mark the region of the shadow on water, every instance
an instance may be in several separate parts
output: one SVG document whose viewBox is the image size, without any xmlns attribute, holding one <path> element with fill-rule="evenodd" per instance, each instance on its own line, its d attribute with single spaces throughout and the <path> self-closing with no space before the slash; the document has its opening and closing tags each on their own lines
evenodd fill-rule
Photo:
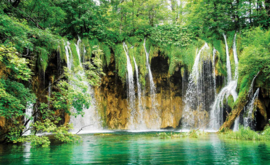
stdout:
<svg viewBox="0 0 270 165">
<path fill-rule="evenodd" d="M 211 132 L 208 136 L 197 139 L 184 138 L 174 139 L 161 139 L 157 137 L 156 132 L 133 133 L 122 131 L 117 132 L 113 133 L 79 135 L 83 138 L 81 143 L 67 144 L 53 144 L 48 148 L 43 148 L 31 147 L 29 143 L 21 145 L 0 145 L 0 164 L 90 164 L 94 163 L 109 164 L 199 164 L 268 164 L 270 161 L 270 143 L 262 142 L 245 141 L 223 140 L 219 139 L 217 135 Z"/>
</svg>

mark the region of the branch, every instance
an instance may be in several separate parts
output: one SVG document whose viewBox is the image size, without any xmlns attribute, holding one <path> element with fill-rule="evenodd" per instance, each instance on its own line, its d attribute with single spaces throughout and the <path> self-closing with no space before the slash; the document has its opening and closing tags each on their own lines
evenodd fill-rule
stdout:
<svg viewBox="0 0 270 165">
<path fill-rule="evenodd" d="M 79 132 L 83 130 L 83 128 L 93 125 L 94 124 L 89 124 L 91 125 L 87 125 L 81 128 L 76 134 L 80 133 Z"/>
<path fill-rule="evenodd" d="M 35 20 L 30 16 L 28 14 L 17 8 L 14 8 L 17 10 L 21 12 L 22 13 L 27 15 L 27 17 L 26 17 L 22 15 L 22 17 L 28 20 L 28 21 L 32 21 L 35 25 L 36 23 L 37 28 L 44 30 L 46 30 L 40 26 L 36 20 Z"/>
<path fill-rule="evenodd" d="M 51 85 L 47 86 L 41 93 L 42 94 L 47 90 L 49 86 L 53 86 L 56 82 L 60 81 L 64 76 L 64 73 L 60 75 L 58 79 L 54 81 Z"/>
</svg>

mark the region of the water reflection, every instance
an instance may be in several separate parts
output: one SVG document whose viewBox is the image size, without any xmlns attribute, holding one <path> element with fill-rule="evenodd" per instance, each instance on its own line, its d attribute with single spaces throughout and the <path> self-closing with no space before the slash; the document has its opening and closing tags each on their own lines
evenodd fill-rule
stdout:
<svg viewBox="0 0 270 165">
<path fill-rule="evenodd" d="M 270 161 L 270 152 L 269 143 L 262 142 L 242 141 L 221 140 L 214 134 L 210 134 L 207 138 L 197 139 L 160 139 L 153 134 L 129 134 L 118 135 L 120 134 L 102 136 L 86 135 L 82 135 L 82 142 L 73 144 L 53 144 L 48 148 L 41 148 L 31 147 L 30 144 L 20 145 L 0 145 L 0 164 L 85 164 L 97 163 L 108 164 L 167 164 L 171 163 L 176 164 L 257 164 L 268 164 Z"/>
<path fill-rule="evenodd" d="M 24 163 L 29 164 L 30 163 L 31 153 L 31 147 L 30 143 L 26 143 L 24 146 L 23 153 Z"/>
</svg>

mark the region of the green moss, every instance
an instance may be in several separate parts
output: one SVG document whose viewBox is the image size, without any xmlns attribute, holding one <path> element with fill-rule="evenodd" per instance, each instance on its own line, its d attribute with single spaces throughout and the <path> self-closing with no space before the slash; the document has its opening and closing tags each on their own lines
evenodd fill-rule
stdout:
<svg viewBox="0 0 270 165">
<path fill-rule="evenodd" d="M 234 102 L 233 96 L 231 95 L 230 95 L 227 100 L 227 102 L 230 108 L 233 108 Z"/>
<path fill-rule="evenodd" d="M 103 43 L 100 43 L 100 48 L 103 52 L 104 53 L 104 57 L 103 58 L 106 65 L 109 66 L 110 63 L 111 53 L 109 46 Z"/>
<path fill-rule="evenodd" d="M 129 49 L 129 54 L 131 58 L 133 64 L 133 56 L 135 59 L 138 67 L 140 79 L 140 83 L 141 83 L 143 87 L 145 84 L 145 76 L 148 72 L 146 65 L 146 56 L 143 44 L 143 42 L 137 42 L 133 48 L 131 49 Z"/>
<path fill-rule="evenodd" d="M 94 40 L 89 40 L 89 43 L 92 49 L 94 46 L 98 46 L 99 44 L 99 43 L 98 39 L 92 39 Z"/>
<path fill-rule="evenodd" d="M 231 49 L 232 49 L 233 45 L 234 35 L 235 37 L 235 31 L 228 31 L 230 32 L 226 32 L 227 40 L 228 48 Z"/>
<path fill-rule="evenodd" d="M 216 68 L 218 72 L 218 75 L 221 76 L 227 76 L 226 63 L 226 50 L 225 46 L 224 41 L 220 40 L 214 40 L 213 43 L 213 47 L 217 50 L 216 59 L 217 59 Z"/>
<path fill-rule="evenodd" d="M 43 70 L 44 72 L 44 74 L 46 70 L 48 65 L 48 59 L 49 59 L 47 50 L 41 47 L 36 47 L 36 49 L 37 49 L 39 53 L 38 58 L 38 64 L 39 68 Z"/>
<path fill-rule="evenodd" d="M 76 67 L 80 65 L 79 57 L 76 49 L 75 42 L 74 41 L 70 41 L 70 46 L 71 52 L 70 57 L 72 60 L 72 64 L 73 62 L 74 67 Z"/>
<path fill-rule="evenodd" d="M 239 78 L 238 80 L 238 84 L 240 84 L 239 91 L 239 95 L 235 103 L 234 102 L 234 106 L 238 105 L 241 101 L 245 101 L 247 98 L 247 97 L 250 87 L 251 82 L 254 76 L 247 75 L 242 78 Z"/>
<path fill-rule="evenodd" d="M 118 73 L 118 75 L 123 83 L 126 81 L 127 64 L 126 59 L 127 61 L 126 57 L 123 47 L 123 45 L 122 44 L 118 44 L 116 45 L 115 45 L 113 49 L 114 49 L 115 57 L 116 68 Z"/>
<path fill-rule="evenodd" d="M 63 61 L 64 59 L 66 63 L 67 62 L 66 59 L 65 45 L 67 41 L 64 39 L 62 40 L 61 40 L 59 44 L 58 49 L 57 49 L 60 54 L 60 57 Z"/>
<path fill-rule="evenodd" d="M 127 40 L 127 42 L 131 44 L 133 46 L 138 46 L 138 44 L 142 42 L 140 38 L 136 36 L 132 36 L 134 37 L 129 37 Z"/>
<path fill-rule="evenodd" d="M 181 65 L 182 63 L 183 65 L 183 58 L 182 58 L 183 56 L 182 51 L 180 47 L 173 46 L 172 45 L 171 50 L 168 56 L 169 56 L 169 74 L 172 75 L 175 71 L 175 69 L 176 67 Z"/>
<path fill-rule="evenodd" d="M 92 55 L 92 47 L 91 47 L 88 39 L 87 38 L 83 38 L 82 41 L 82 46 L 86 47 L 85 48 L 85 52 L 86 51 L 84 54 L 84 60 L 87 61 L 91 59 Z"/>
</svg>

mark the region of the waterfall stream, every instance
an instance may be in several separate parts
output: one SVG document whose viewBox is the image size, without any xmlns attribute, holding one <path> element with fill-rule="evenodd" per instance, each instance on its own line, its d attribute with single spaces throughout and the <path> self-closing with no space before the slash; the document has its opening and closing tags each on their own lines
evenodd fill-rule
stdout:
<svg viewBox="0 0 270 165">
<path fill-rule="evenodd" d="M 129 129 L 135 129 L 135 118 L 136 112 L 135 105 L 134 100 L 135 102 L 135 95 L 133 73 L 133 69 L 131 64 L 131 60 L 130 60 L 128 47 L 124 41 L 123 43 L 123 48 L 125 52 L 127 60 L 127 74 L 128 92 L 128 96 L 130 112 L 129 127 Z"/>
<path fill-rule="evenodd" d="M 258 100 L 259 91 L 260 89 L 258 88 L 254 94 L 254 95 L 251 100 L 246 109 L 246 112 L 244 113 L 247 113 L 245 118 L 244 116 L 244 127 L 252 127 L 256 125 L 252 123 L 253 119 L 254 112 L 257 110 L 255 110 L 256 106 L 255 108 L 254 104 L 256 100 L 257 98 Z"/>
<path fill-rule="evenodd" d="M 150 93 L 152 97 L 152 102 L 154 101 L 156 92 L 156 88 L 154 83 L 152 74 L 149 60 L 149 53 L 147 52 L 146 45 L 146 39 L 144 39 L 144 46 L 146 57 L 146 64 L 148 69 L 148 73 L 150 84 Z"/>
<path fill-rule="evenodd" d="M 27 103 L 27 108 L 26 106 L 24 121 L 26 122 L 28 119 L 29 121 L 26 126 L 25 129 L 26 130 L 27 130 L 28 131 L 24 132 L 24 135 L 29 135 L 31 134 L 31 130 L 28 130 L 26 129 L 29 129 L 30 125 L 31 125 L 32 121 L 30 118 L 32 117 L 34 105 L 33 103 Z"/>
<path fill-rule="evenodd" d="M 238 63 L 237 49 L 236 45 L 237 33 L 235 33 L 233 44 L 233 51 L 235 66 L 235 72 L 234 79 L 238 79 L 238 67 L 239 61 Z"/>
<path fill-rule="evenodd" d="M 70 43 L 71 42 L 67 41 L 67 45 L 65 46 L 66 60 L 67 66 L 70 71 L 71 69 L 71 64 L 69 55 L 69 51 L 71 53 L 70 47 Z"/>
<path fill-rule="evenodd" d="M 87 92 L 92 96 L 90 108 L 83 108 L 84 115 L 72 116 L 70 118 L 70 123 L 74 124 L 73 125 L 73 129 L 72 132 L 76 132 L 82 128 L 84 129 L 80 133 L 86 132 L 90 132 L 102 130 L 101 118 L 98 114 L 97 108 L 96 107 L 96 103 L 94 95 L 94 91 L 90 85 L 86 80 L 87 79 L 84 70 L 80 71 L 76 73 L 73 71 L 71 69 L 73 65 L 73 57 L 69 42 L 67 42 L 67 44 L 65 48 L 66 52 L 67 64 L 68 68 L 72 73 L 73 78 L 77 80 L 79 79 L 77 78 L 81 78 L 83 84 L 88 86 L 88 90 Z M 80 37 L 76 45 L 75 43 L 77 53 L 79 58 L 80 59 L 81 56 L 80 51 L 80 44 L 81 42 Z M 74 86 L 77 90 L 82 90 L 78 87 Z M 79 59 L 79 65 L 82 66 L 81 61 Z M 73 109 L 72 107 L 71 112 L 75 112 L 74 107 Z M 71 83 L 72 85 L 72 82 L 68 82 Z"/>
<path fill-rule="evenodd" d="M 238 116 L 235 120 L 234 124 L 233 131 L 238 131 L 239 129 L 240 116 Z"/>
<path fill-rule="evenodd" d="M 81 59 L 80 46 L 81 40 L 79 36 L 78 39 L 77 44 L 75 44 L 77 53 L 78 55 L 79 63 L 81 67 L 82 63 L 81 65 Z"/>
<path fill-rule="evenodd" d="M 156 101 L 156 90 L 155 83 L 154 83 L 151 69 L 149 57 L 149 52 L 147 51 L 146 44 L 146 39 L 144 39 L 144 44 L 143 44 L 146 56 L 146 63 L 148 71 L 149 80 L 150 84 L 150 91 L 152 107 L 151 124 L 151 128 L 160 128 L 161 123 L 161 119 L 157 109 L 158 105 L 158 103 Z"/>
<path fill-rule="evenodd" d="M 213 52 L 213 57 L 212 61 L 213 71 L 213 78 L 214 88 L 215 98 L 216 96 L 216 80 L 215 67 L 215 60 L 217 51 L 214 47 Z"/>
<path fill-rule="evenodd" d="M 226 35 L 224 34 L 223 33 L 225 43 L 226 51 L 226 61 L 227 75 L 227 84 L 229 84 L 230 83 L 232 78 L 231 73 L 231 68 L 230 59 L 228 46 L 227 41 Z"/>
<path fill-rule="evenodd" d="M 196 56 L 192 70 L 192 71 L 188 79 L 188 88 L 186 92 L 184 103 L 185 103 L 182 120 L 182 127 L 186 129 L 195 128 L 205 128 L 208 122 L 208 113 L 210 106 L 214 100 L 214 88 L 213 67 L 211 63 L 211 55 L 210 48 L 206 42 L 203 47 L 199 50 Z"/>
<path fill-rule="evenodd" d="M 128 52 L 128 48 L 126 44 L 125 43 L 124 41 L 123 43 L 123 47 L 126 55 L 127 61 L 127 72 L 128 70 L 127 77 L 128 89 L 128 93 L 129 105 L 133 112 L 134 108 L 134 103 L 135 95 L 134 86 L 133 71 L 130 59 Z"/>
<path fill-rule="evenodd" d="M 133 59 L 135 67 L 136 74 L 137 84 L 137 93 L 138 99 L 137 97 L 138 102 L 137 111 L 138 112 L 137 115 L 137 124 L 136 129 L 137 129 L 141 130 L 146 129 L 145 123 L 144 120 L 144 114 L 142 106 L 141 95 L 141 88 L 139 76 L 139 72 L 137 64 L 135 59 L 133 56 Z"/>
<path fill-rule="evenodd" d="M 235 34 L 233 46 L 233 51 L 235 63 L 235 76 L 233 80 L 232 81 L 231 72 L 231 68 L 229 54 L 229 49 L 227 43 L 226 35 L 224 33 L 224 39 L 226 50 L 226 57 L 227 77 L 227 85 L 223 88 L 222 89 L 216 97 L 214 104 L 213 104 L 210 116 L 210 120 L 209 127 L 216 130 L 223 124 L 223 116 L 224 112 L 223 111 L 224 107 L 223 106 L 223 102 L 226 97 L 227 100 L 230 95 L 233 97 L 234 102 L 235 102 L 238 96 L 237 92 L 236 92 L 238 77 L 238 61 L 236 43 L 236 34 Z M 238 128 L 239 121 L 238 119 L 235 123 L 235 127 Z"/>
</svg>

